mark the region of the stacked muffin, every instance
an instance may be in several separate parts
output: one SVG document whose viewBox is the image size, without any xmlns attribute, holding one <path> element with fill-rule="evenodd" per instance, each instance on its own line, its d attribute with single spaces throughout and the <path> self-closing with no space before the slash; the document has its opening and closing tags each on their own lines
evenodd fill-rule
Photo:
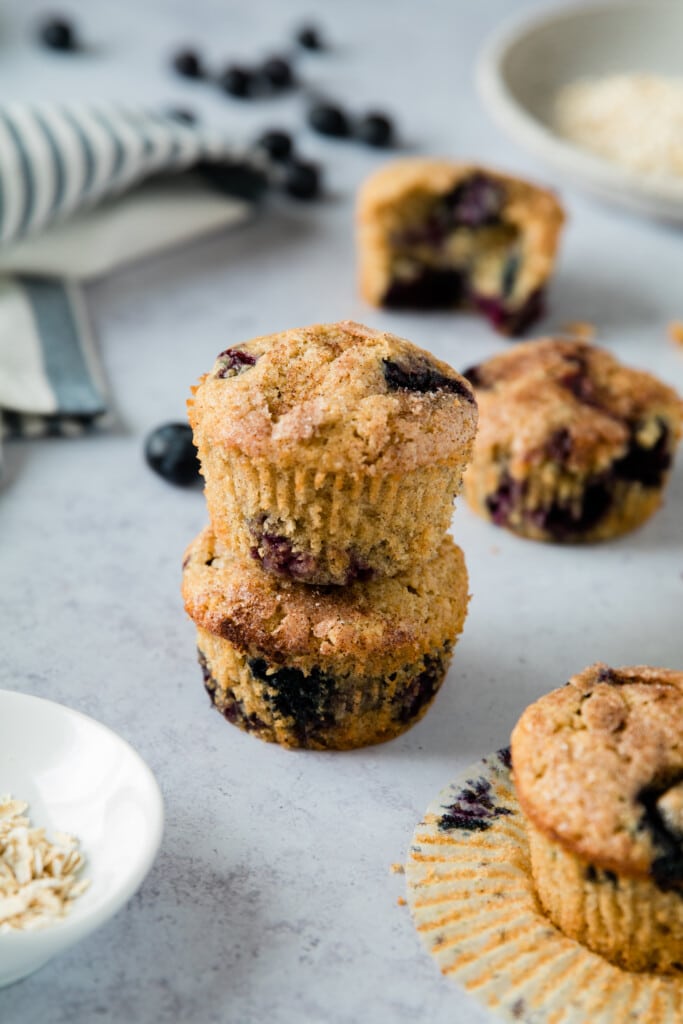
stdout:
<svg viewBox="0 0 683 1024">
<path fill-rule="evenodd" d="M 211 524 L 189 547 L 184 564 L 183 591 L 186 609 L 197 626 L 200 661 L 211 700 L 228 720 L 266 740 L 287 746 L 342 749 L 383 741 L 398 735 L 423 715 L 441 684 L 466 615 L 468 587 L 463 554 L 446 532 L 474 441 L 478 411 L 471 386 L 451 368 L 405 340 L 348 322 L 283 332 L 225 350 L 193 391 L 188 411 L 202 467 Z"/>
</svg>

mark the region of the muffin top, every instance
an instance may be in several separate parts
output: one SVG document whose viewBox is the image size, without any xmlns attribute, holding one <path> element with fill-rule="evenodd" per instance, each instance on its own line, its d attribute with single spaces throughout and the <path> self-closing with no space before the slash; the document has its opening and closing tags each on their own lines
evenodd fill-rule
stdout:
<svg viewBox="0 0 683 1024">
<path fill-rule="evenodd" d="M 468 581 L 463 554 L 449 536 L 445 538 L 433 560 L 399 576 L 334 588 L 307 586 L 273 578 L 253 562 L 241 560 L 221 545 L 208 527 L 194 540 L 185 553 L 182 589 L 186 610 L 197 625 L 224 638 L 249 656 L 261 656 L 274 663 L 285 664 L 293 659 L 302 670 L 315 665 L 333 670 L 343 660 L 344 669 L 366 675 L 381 674 L 390 663 L 393 667 L 412 663 L 425 654 L 441 648 L 447 639 L 454 640 L 464 622 L 468 598 Z"/>
<path fill-rule="evenodd" d="M 663 888 L 683 884 L 683 672 L 642 666 L 613 669 L 599 662 L 570 679 L 565 686 L 546 695 L 526 709 L 512 733 L 512 764 L 517 795 L 524 814 L 547 836 L 590 863 L 632 877 L 652 877 Z"/>
<path fill-rule="evenodd" d="M 466 180 L 476 180 L 478 187 L 478 197 L 486 203 L 488 214 L 493 214 L 494 195 L 498 213 L 504 212 L 505 219 L 520 226 L 535 220 L 541 221 L 555 232 L 564 220 L 563 209 L 556 196 L 550 191 L 515 177 L 471 163 L 446 159 L 411 157 L 390 161 L 368 178 L 360 190 L 358 202 L 358 215 L 361 222 L 367 217 L 385 217 L 391 220 L 395 215 L 403 220 L 406 205 L 413 206 L 419 215 L 421 203 L 438 194 L 447 193 Z"/>
<path fill-rule="evenodd" d="M 189 417 L 200 453 L 204 444 L 237 450 L 252 458 L 264 458 L 282 467 L 314 466 L 322 472 L 373 473 L 401 472 L 430 464 L 465 460 L 470 452 L 477 426 L 477 408 L 472 387 L 449 366 L 406 340 L 349 321 L 291 330 L 228 348 L 220 354 L 212 371 L 201 379 L 188 403 Z"/>
<path fill-rule="evenodd" d="M 656 486 L 670 463 L 672 453 L 681 435 L 683 403 L 675 391 L 650 374 L 624 366 L 607 351 L 579 340 L 551 338 L 523 343 L 464 372 L 475 388 L 481 413 L 476 451 L 481 455 L 495 451 L 507 460 L 510 475 L 522 479 L 536 465 L 550 461 L 561 463 L 569 472 L 600 472 L 618 460 L 625 460 L 615 468 L 625 478 Z"/>
</svg>

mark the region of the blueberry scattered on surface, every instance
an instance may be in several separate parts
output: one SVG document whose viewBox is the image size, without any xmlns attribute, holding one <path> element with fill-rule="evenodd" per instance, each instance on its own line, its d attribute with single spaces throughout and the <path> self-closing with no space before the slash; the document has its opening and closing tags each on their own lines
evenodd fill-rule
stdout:
<svg viewBox="0 0 683 1024">
<path fill-rule="evenodd" d="M 303 48 L 314 51 L 319 51 L 326 48 L 319 30 L 316 26 L 307 24 L 301 26 L 296 35 L 296 41 Z"/>
<path fill-rule="evenodd" d="M 291 87 L 294 82 L 294 77 L 290 63 L 282 57 L 273 57 L 265 61 L 261 69 L 261 74 L 271 87 L 278 89 L 285 89 Z"/>
<path fill-rule="evenodd" d="M 261 135 L 256 144 L 267 153 L 273 159 L 278 161 L 289 159 L 293 152 L 293 144 L 291 135 L 281 130 L 276 129 L 267 131 Z"/>
<path fill-rule="evenodd" d="M 191 428 L 186 423 L 170 422 L 155 429 L 146 437 L 144 452 L 147 463 L 155 472 L 169 482 L 179 486 L 188 486 L 200 480 L 199 464 L 196 449 L 193 442 Z"/>
<path fill-rule="evenodd" d="M 66 18 L 57 16 L 45 20 L 39 28 L 39 39 L 44 46 L 50 49 L 65 52 L 74 52 L 79 49 L 78 37 L 73 23 Z"/>
<path fill-rule="evenodd" d="M 287 169 L 284 181 L 284 189 L 291 196 L 298 199 L 306 200 L 316 198 L 321 190 L 321 176 L 319 167 L 315 163 L 300 161 L 293 161 Z"/>
<path fill-rule="evenodd" d="M 204 74 L 200 58 L 196 51 L 189 49 L 179 51 L 173 56 L 172 63 L 173 67 L 177 73 L 184 77 L 188 78 L 197 79 L 202 78 Z"/>
<path fill-rule="evenodd" d="M 252 71 L 244 67 L 233 65 L 227 68 L 222 74 L 219 79 L 219 86 L 228 94 L 238 98 L 246 98 L 252 95 L 256 86 L 256 77 Z"/>
<path fill-rule="evenodd" d="M 335 105 L 327 103 L 317 103 L 311 107 L 308 113 L 308 120 L 311 127 L 320 134 L 340 138 L 347 137 L 350 133 L 350 128 L 348 118 L 342 109 Z"/>
<path fill-rule="evenodd" d="M 380 148 L 389 146 L 393 143 L 394 131 L 392 122 L 386 115 L 372 111 L 358 121 L 354 133 L 357 138 L 368 145 Z"/>
</svg>

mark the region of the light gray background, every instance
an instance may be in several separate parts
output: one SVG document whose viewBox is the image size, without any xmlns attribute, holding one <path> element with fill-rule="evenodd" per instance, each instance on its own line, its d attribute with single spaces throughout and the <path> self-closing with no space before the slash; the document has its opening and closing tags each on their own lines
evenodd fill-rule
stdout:
<svg viewBox="0 0 683 1024">
<path fill-rule="evenodd" d="M 311 136 L 302 126 L 302 96 L 243 105 L 168 74 L 164 58 L 179 44 L 196 42 L 216 62 L 278 50 L 293 24 L 313 9 L 336 47 L 332 54 L 301 59 L 301 76 L 359 111 L 376 106 L 395 113 L 406 139 L 421 152 L 473 157 L 547 181 L 547 173 L 497 133 L 474 95 L 473 66 L 482 41 L 503 18 L 534 5 L 501 0 L 305 3 L 133 0 L 64 3 L 100 52 L 72 59 L 41 52 L 30 43 L 29 27 L 44 5 L 33 0 L 4 0 L 0 18 L 0 97 L 109 97 L 190 104 L 238 138 L 274 124 L 292 125 L 303 152 L 325 163 L 330 197 L 315 205 L 276 202 L 251 225 L 115 274 L 89 289 L 88 299 L 119 420 L 116 431 L 83 440 L 29 442 L 7 446 L 8 480 L 0 494 L 1 686 L 52 698 L 92 714 L 128 739 L 155 770 L 166 799 L 167 825 L 161 853 L 149 877 L 128 907 L 90 940 L 0 995 L 1 1024 L 124 1022 L 402 1022 L 477 1024 L 494 1019 L 437 972 L 400 905 L 405 880 L 388 869 L 405 856 L 413 828 L 430 801 L 460 768 L 504 743 L 525 704 L 594 660 L 683 666 L 681 643 L 683 466 L 675 471 L 666 506 L 646 528 L 621 541 L 588 550 L 565 550 L 517 540 L 476 519 L 461 503 L 452 527 L 467 556 L 473 596 L 467 625 L 443 691 L 425 720 L 404 737 L 383 747 L 347 754 L 294 753 L 260 743 L 230 727 L 208 707 L 195 657 L 193 631 L 178 597 L 182 549 L 207 520 L 201 492 L 174 490 L 148 471 L 141 454 L 144 434 L 162 421 L 182 418 L 189 387 L 226 345 L 292 326 L 349 317 L 401 333 L 462 369 L 507 345 L 470 315 L 391 315 L 366 307 L 356 294 L 352 226 L 354 189 L 387 155 Z M 605 346 L 683 388 L 683 354 L 666 338 L 666 322 L 682 315 L 680 233 L 597 206 L 563 187 L 569 220 L 544 332 L 576 318 L 596 322 Z"/>
</svg>

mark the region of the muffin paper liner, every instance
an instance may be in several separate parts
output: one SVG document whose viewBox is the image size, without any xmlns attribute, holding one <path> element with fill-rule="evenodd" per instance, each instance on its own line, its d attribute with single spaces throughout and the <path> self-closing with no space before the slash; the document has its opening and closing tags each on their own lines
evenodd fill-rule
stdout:
<svg viewBox="0 0 683 1024">
<path fill-rule="evenodd" d="M 451 782 L 431 804 L 415 831 L 406 864 L 407 897 L 416 930 L 444 974 L 456 980 L 475 998 L 505 1020 L 530 1024 L 670 1024 L 683 1022 L 683 977 L 625 972 L 558 931 L 543 914 L 534 892 L 525 822 L 516 799 L 509 768 L 509 751 L 505 749 L 481 759 Z"/>
<path fill-rule="evenodd" d="M 345 583 L 353 558 L 379 576 L 395 576 L 414 561 L 432 558 L 451 520 L 453 497 L 460 490 L 465 460 L 453 466 L 442 465 L 422 467 L 409 474 L 366 475 L 343 472 L 325 473 L 308 465 L 281 470 L 263 460 L 252 460 L 238 453 L 227 453 L 208 445 L 199 450 L 206 483 L 205 494 L 214 531 L 227 546 L 246 555 L 259 542 L 248 527 L 267 516 L 277 524 L 268 528 L 292 541 L 296 549 L 311 555 L 314 560 L 308 577 L 304 571 L 296 578 L 307 583 Z"/>
</svg>

